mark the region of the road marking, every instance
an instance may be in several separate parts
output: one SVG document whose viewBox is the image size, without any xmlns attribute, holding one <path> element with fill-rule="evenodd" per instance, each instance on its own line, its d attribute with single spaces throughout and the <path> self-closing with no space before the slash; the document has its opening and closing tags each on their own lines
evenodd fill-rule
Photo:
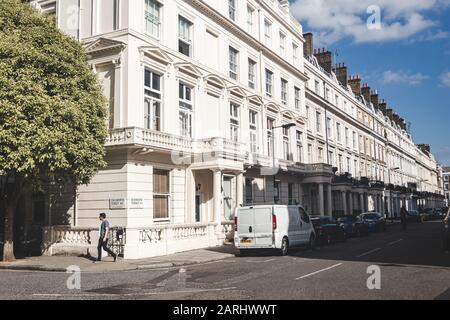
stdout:
<svg viewBox="0 0 450 320">
<path fill-rule="evenodd" d="M 251 263 L 265 263 L 270 262 L 275 260 L 274 257 L 273 259 L 263 260 L 247 260 L 244 262 Z"/>
<path fill-rule="evenodd" d="M 402 241 L 403 241 L 403 239 L 399 239 L 399 240 L 394 241 L 387 244 L 389 246 L 391 246 Z"/>
<path fill-rule="evenodd" d="M 356 256 L 356 258 L 360 258 L 368 255 L 381 250 L 381 248 L 377 248 L 375 249 L 374 249 L 370 251 L 364 253 L 360 255 Z"/>
<path fill-rule="evenodd" d="M 318 274 L 322 272 L 327 271 L 342 265 L 344 263 L 338 263 L 340 264 L 336 264 L 327 268 L 323 269 L 317 271 L 300 277 L 295 279 L 296 280 L 304 279 L 305 278 Z"/>
</svg>

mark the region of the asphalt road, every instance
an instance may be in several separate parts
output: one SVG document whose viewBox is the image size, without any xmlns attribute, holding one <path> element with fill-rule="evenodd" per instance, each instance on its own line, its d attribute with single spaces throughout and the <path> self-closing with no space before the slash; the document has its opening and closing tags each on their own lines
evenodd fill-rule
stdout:
<svg viewBox="0 0 450 320">
<path fill-rule="evenodd" d="M 411 224 L 404 233 L 399 226 L 390 226 L 387 232 L 380 234 L 373 234 L 368 237 L 350 239 L 346 242 L 318 248 L 314 250 L 301 249 L 293 251 L 285 258 L 270 253 L 258 254 L 194 266 L 183 269 L 171 269 L 113 272 L 105 274 L 82 273 L 80 277 L 81 289 L 69 290 L 66 285 L 69 275 L 64 273 L 27 272 L 15 271 L 0 271 L 0 299 L 153 299 L 214 300 L 267 299 L 271 300 L 284 299 L 388 299 L 450 299 L 450 254 L 442 250 L 440 230 L 441 222 L 427 222 L 420 224 Z M 373 274 L 368 274 L 368 266 L 378 266 L 380 271 L 380 289 L 368 289 L 367 280 Z"/>
</svg>

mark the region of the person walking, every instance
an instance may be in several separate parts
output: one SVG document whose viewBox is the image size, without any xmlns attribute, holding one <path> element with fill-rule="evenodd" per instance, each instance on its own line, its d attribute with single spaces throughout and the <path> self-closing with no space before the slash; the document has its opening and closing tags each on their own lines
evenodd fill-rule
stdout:
<svg viewBox="0 0 450 320">
<path fill-rule="evenodd" d="M 400 213 L 402 228 L 405 232 L 407 228 L 407 216 L 408 212 L 405 206 L 402 206 Z"/>
<path fill-rule="evenodd" d="M 101 223 L 99 231 L 99 235 L 98 248 L 97 246 L 98 252 L 97 262 L 100 262 L 102 259 L 102 249 L 106 251 L 109 255 L 113 256 L 115 263 L 117 260 L 117 254 L 114 253 L 111 249 L 107 247 L 109 232 L 110 227 L 109 226 L 109 222 L 106 218 L 106 214 L 102 212 L 99 216 Z"/>
</svg>

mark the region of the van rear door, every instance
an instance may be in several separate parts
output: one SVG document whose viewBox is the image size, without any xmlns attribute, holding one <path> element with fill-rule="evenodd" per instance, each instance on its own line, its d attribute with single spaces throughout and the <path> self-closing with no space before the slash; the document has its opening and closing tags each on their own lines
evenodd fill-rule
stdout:
<svg viewBox="0 0 450 320">
<path fill-rule="evenodd" d="M 238 232 L 237 230 L 239 245 L 240 247 L 255 246 L 254 225 L 254 208 L 239 208 L 237 216 L 238 218 Z"/>
<path fill-rule="evenodd" d="M 272 246 L 273 240 L 273 216 L 272 218 L 273 211 L 271 206 L 265 206 L 263 207 L 255 207 L 254 210 L 254 230 L 256 242 L 258 246 L 268 247 Z"/>
</svg>

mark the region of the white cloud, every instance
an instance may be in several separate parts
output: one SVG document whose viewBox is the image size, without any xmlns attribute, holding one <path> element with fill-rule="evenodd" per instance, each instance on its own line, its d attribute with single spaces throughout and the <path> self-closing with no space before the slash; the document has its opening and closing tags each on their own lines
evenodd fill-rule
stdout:
<svg viewBox="0 0 450 320">
<path fill-rule="evenodd" d="M 412 74 L 402 71 L 394 71 L 388 70 L 383 73 L 383 82 L 387 84 L 400 84 L 417 85 L 422 83 L 423 81 L 428 79 L 430 77 L 420 73 Z"/>
<path fill-rule="evenodd" d="M 361 0 L 357 1 L 353 0 L 294 0 L 291 6 L 293 14 L 302 22 L 306 22 L 311 29 L 315 31 L 316 42 L 320 45 L 328 45 L 347 37 L 351 38 L 357 43 L 394 41 L 409 38 L 437 25 L 437 22 L 427 18 L 424 14 L 428 11 L 435 10 L 450 5 L 450 0 Z M 381 9 L 381 29 L 368 29 L 367 24 L 370 15 L 366 10 L 374 4 Z"/>
<path fill-rule="evenodd" d="M 440 78 L 441 80 L 441 84 L 446 87 L 450 87 L 450 72 L 445 72 L 447 73 L 442 74 Z"/>
</svg>

